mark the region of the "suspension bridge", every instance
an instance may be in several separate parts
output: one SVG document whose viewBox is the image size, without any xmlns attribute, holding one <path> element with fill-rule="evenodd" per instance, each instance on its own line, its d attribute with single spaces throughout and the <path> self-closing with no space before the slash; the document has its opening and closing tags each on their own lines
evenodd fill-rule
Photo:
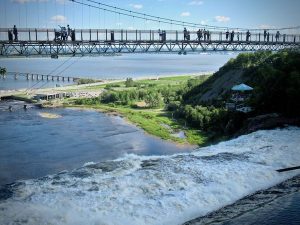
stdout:
<svg viewBox="0 0 300 225">
<path fill-rule="evenodd" d="M 192 52 L 221 51 L 251 51 L 266 50 L 277 51 L 283 49 L 299 49 L 300 43 L 300 27 L 291 27 L 265 30 L 261 29 L 233 28 L 204 25 L 160 17 L 133 11 L 109 5 L 96 0 L 69 0 L 70 4 L 78 5 L 83 8 L 92 9 L 119 16 L 132 17 L 133 20 L 141 20 L 155 22 L 159 24 L 155 29 L 98 29 L 94 28 L 86 29 L 79 29 L 75 28 L 69 29 L 63 28 L 59 29 L 49 28 L 22 28 L 18 27 L 16 38 L 12 28 L 0 28 L 0 57 L 21 56 L 25 57 L 30 56 L 49 56 L 53 57 L 64 56 L 76 56 L 127 53 L 171 53 L 186 54 Z M 177 29 L 160 29 L 161 24 L 179 27 Z"/>
</svg>

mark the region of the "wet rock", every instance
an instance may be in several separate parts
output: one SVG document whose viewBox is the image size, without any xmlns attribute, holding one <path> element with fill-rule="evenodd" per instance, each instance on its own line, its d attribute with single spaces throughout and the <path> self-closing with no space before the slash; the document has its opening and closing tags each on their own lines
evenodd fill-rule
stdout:
<svg viewBox="0 0 300 225">
<path fill-rule="evenodd" d="M 11 189 L 10 185 L 3 185 L 5 186 L 0 186 L 0 201 L 6 200 L 7 199 L 11 197 L 12 197 L 13 193 L 13 191 Z"/>
<path fill-rule="evenodd" d="M 95 164 L 87 165 L 86 167 L 88 168 L 97 169 L 101 170 L 100 169 L 104 172 L 111 172 L 115 170 L 116 169 L 121 167 L 121 162 L 109 161 L 107 162 L 102 162 Z"/>
</svg>

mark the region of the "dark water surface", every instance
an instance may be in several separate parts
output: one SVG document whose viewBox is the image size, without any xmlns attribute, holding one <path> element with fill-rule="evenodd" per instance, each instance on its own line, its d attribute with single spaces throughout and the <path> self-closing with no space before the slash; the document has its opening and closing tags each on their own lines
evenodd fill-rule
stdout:
<svg viewBox="0 0 300 225">
<path fill-rule="evenodd" d="M 191 151 L 193 147 L 182 147 L 176 145 L 145 134 L 142 130 L 128 124 L 121 118 L 117 116 L 109 116 L 105 114 L 90 110 L 64 109 L 46 109 L 30 108 L 24 112 L 22 102 L 0 102 L 0 184 L 9 183 L 19 179 L 37 178 L 45 175 L 59 172 L 63 170 L 70 170 L 82 166 L 84 163 L 93 161 L 96 162 L 118 158 L 127 154 L 133 153 L 139 155 L 157 155 L 170 154 L 181 152 Z M 38 114 L 42 112 L 47 112 L 57 114 L 63 117 L 54 119 L 43 118 Z M 13 112 L 8 112 L 8 105 L 13 105 Z"/>
</svg>

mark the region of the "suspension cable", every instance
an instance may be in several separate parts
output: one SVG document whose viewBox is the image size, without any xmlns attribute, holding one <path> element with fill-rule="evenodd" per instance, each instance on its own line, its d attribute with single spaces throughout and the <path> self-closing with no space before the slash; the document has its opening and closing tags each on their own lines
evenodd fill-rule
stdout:
<svg viewBox="0 0 300 225">
<path fill-rule="evenodd" d="M 217 26 L 205 25 L 201 24 L 182 21 L 166 18 L 152 15 L 138 12 L 106 4 L 93 0 L 85 0 L 88 2 L 99 5 L 97 8 L 105 9 L 101 7 L 99 6 L 103 6 L 112 9 L 110 10 L 106 9 L 108 11 L 114 13 L 118 13 L 117 10 L 125 12 L 126 13 L 120 13 L 119 11 L 120 14 L 128 16 L 132 16 L 132 14 L 135 14 L 135 17 L 139 19 L 145 19 L 145 17 L 149 17 L 148 20 L 155 21 L 159 21 L 163 23 L 168 24 L 181 25 L 189 27 L 195 27 L 199 28 L 199 27 L 203 28 L 224 29 L 250 30 L 252 31 L 265 30 L 261 28 L 256 29 L 252 28 L 253 29 L 243 28 L 233 28 L 221 26 Z M 269 30 L 287 30 L 291 29 L 300 28 L 300 26 L 296 26 L 294 27 L 289 27 L 277 28 L 279 29 L 274 28 L 266 29 Z M 68 0 L 76 3 L 80 3 L 75 0 Z M 82 0 L 82 4 L 88 5 L 90 4 L 83 3 L 83 1 Z M 97 7 L 95 6 L 90 6 L 93 7 Z"/>
<path fill-rule="evenodd" d="M 47 76 L 51 75 L 52 74 L 56 71 L 71 59 L 73 56 L 71 57 L 66 60 L 61 64 L 55 68 L 51 72 L 46 75 Z M 43 81 L 41 80 L 40 80 L 34 84 L 30 87 L 25 90 L 26 93 L 31 90 L 37 85 L 41 82 Z"/>
</svg>

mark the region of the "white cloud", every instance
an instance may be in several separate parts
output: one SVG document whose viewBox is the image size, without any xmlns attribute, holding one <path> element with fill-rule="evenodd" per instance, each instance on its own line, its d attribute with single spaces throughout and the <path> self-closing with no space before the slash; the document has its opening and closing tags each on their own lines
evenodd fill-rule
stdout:
<svg viewBox="0 0 300 225">
<path fill-rule="evenodd" d="M 67 22 L 67 18 L 65 16 L 61 15 L 56 15 L 52 17 L 51 18 L 51 22 L 66 23 Z"/>
<path fill-rule="evenodd" d="M 130 4 L 131 7 L 135 9 L 142 9 L 143 7 L 143 5 L 141 4 Z"/>
<path fill-rule="evenodd" d="M 33 2 L 46 2 L 50 0 L 11 0 L 11 2 L 20 3 L 18 4 L 23 4 Z"/>
<path fill-rule="evenodd" d="M 215 19 L 215 21 L 220 22 L 224 22 L 225 23 L 230 21 L 230 17 L 222 16 L 216 16 Z"/>
<path fill-rule="evenodd" d="M 205 2 L 199 0 L 196 0 L 189 2 L 188 5 L 201 5 Z"/>
<path fill-rule="evenodd" d="M 189 12 L 183 12 L 179 15 L 181 16 L 184 17 L 188 17 L 192 14 Z"/>
</svg>

